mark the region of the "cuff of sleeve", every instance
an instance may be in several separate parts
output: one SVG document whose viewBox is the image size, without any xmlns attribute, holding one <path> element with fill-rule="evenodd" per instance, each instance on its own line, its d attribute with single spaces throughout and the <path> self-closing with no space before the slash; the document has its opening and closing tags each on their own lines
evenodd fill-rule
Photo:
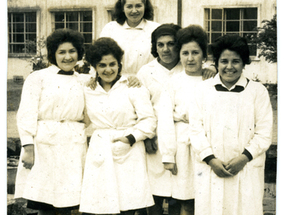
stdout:
<svg viewBox="0 0 285 215">
<path fill-rule="evenodd" d="M 256 150 L 253 146 L 249 146 L 244 149 L 247 150 L 250 154 L 252 158 L 253 159 L 257 157 L 258 156 L 258 152 Z"/>
<path fill-rule="evenodd" d="M 135 137 L 131 134 L 130 134 L 125 137 L 129 140 L 131 147 L 136 141 Z"/>
<path fill-rule="evenodd" d="M 249 160 L 250 162 L 253 158 L 250 152 L 246 149 L 245 148 L 242 154 L 244 154 Z"/>
<path fill-rule="evenodd" d="M 140 141 L 144 140 L 145 138 L 146 140 L 146 135 L 145 135 L 140 131 L 137 129 L 135 129 L 132 133 L 132 134 L 137 142 Z"/>
<path fill-rule="evenodd" d="M 168 155 L 163 155 L 162 158 L 162 163 L 175 163 L 175 161 L 174 156 Z"/>
<path fill-rule="evenodd" d="M 21 142 L 21 144 L 22 146 L 29 145 L 34 143 L 33 137 L 31 136 L 25 136 L 20 138 Z"/>
<path fill-rule="evenodd" d="M 211 148 L 210 147 L 202 151 L 199 155 L 199 156 L 202 162 L 206 157 L 207 157 L 214 154 Z"/>
<path fill-rule="evenodd" d="M 216 157 L 212 154 L 213 155 L 210 155 L 203 159 L 203 161 L 207 163 L 208 165 L 210 161 Z"/>
</svg>

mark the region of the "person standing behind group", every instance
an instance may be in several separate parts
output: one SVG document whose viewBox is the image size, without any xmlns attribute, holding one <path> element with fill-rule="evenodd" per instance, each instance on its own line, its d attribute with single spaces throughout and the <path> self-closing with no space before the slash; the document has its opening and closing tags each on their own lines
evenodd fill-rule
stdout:
<svg viewBox="0 0 285 215">
<path fill-rule="evenodd" d="M 83 174 L 83 170 L 87 146 L 85 132 L 85 126 L 82 122 L 84 115 L 84 97 L 83 88 L 78 79 L 78 73 L 74 72 L 74 67 L 78 60 L 82 59 L 84 52 L 84 37 L 78 32 L 66 29 L 60 29 L 53 32 L 47 39 L 47 44 L 48 60 L 52 65 L 47 68 L 40 70 L 34 72 L 28 76 L 24 84 L 19 109 L 17 115 L 17 123 L 22 146 L 20 161 L 17 173 L 16 182 L 15 198 L 24 198 L 28 200 L 27 207 L 32 209 L 39 210 L 39 215 L 53 215 L 57 214 L 66 215 L 70 215 L 72 209 L 77 208 L 80 202 L 80 197 Z"/>
<path fill-rule="evenodd" d="M 148 207 L 154 204 L 146 171 L 146 163 L 145 150 L 143 140 L 146 138 L 153 138 L 156 125 L 156 120 L 150 100 L 148 90 L 142 86 L 138 88 L 129 88 L 127 77 L 121 76 L 123 51 L 113 39 L 109 38 L 100 38 L 86 51 L 86 59 L 95 69 L 97 73 L 94 83 L 84 88 L 87 113 L 95 130 L 92 135 L 88 149 L 81 196 L 80 211 L 85 213 L 100 214 L 118 214 L 133 215 L 137 209 Z"/>
<path fill-rule="evenodd" d="M 152 34 L 152 55 L 157 58 L 141 68 L 137 75 L 139 79 L 142 83 L 150 92 L 152 104 L 155 112 L 156 117 L 165 112 L 164 106 L 159 106 L 160 102 L 161 93 L 164 89 L 168 89 L 171 84 L 171 79 L 174 75 L 179 74 L 183 71 L 183 67 L 180 62 L 179 53 L 179 48 L 177 45 L 177 40 L 176 35 L 181 27 L 174 24 L 161 24 Z M 158 124 L 163 125 L 163 126 L 157 128 L 157 140 L 154 141 L 158 146 L 158 150 L 147 154 L 148 173 L 155 202 L 155 206 L 150 207 L 148 210 L 151 215 L 163 214 L 163 207 L 162 209 L 163 200 L 167 198 L 169 201 L 169 213 L 173 214 L 177 213 L 177 204 L 172 207 L 173 200 L 172 198 L 174 193 L 178 193 L 183 191 L 173 189 L 173 178 L 177 173 L 175 157 L 176 157 L 176 137 L 172 114 L 172 104 L 170 100 L 167 101 L 170 106 L 170 116 L 165 118 L 161 117 L 160 116 Z M 216 69 L 214 68 L 203 71 L 205 79 L 215 74 L 216 74 Z M 161 130 L 162 127 L 165 130 Z"/>
<path fill-rule="evenodd" d="M 246 64 L 250 64 L 249 48 L 246 39 L 236 35 L 226 35 L 217 39 L 212 45 L 212 49 L 214 60 L 219 72 L 214 79 L 209 80 L 202 83 L 197 88 L 194 101 L 190 103 L 191 108 L 189 112 L 190 132 L 191 143 L 196 155 L 195 164 L 195 185 L 196 189 L 195 200 L 195 213 L 199 215 L 217 215 L 221 214 L 234 215 L 241 215 L 245 214 L 258 215 L 263 215 L 264 172 L 265 158 L 265 152 L 269 147 L 271 143 L 271 138 L 273 118 L 269 95 L 267 89 L 260 83 L 249 80 L 243 74 L 243 70 Z"/>
<path fill-rule="evenodd" d="M 103 29 L 99 37 L 109 37 L 113 38 L 124 51 L 124 55 L 122 63 L 123 65 L 123 69 L 122 74 L 130 74 L 134 75 L 138 72 L 141 67 L 149 62 L 154 59 L 150 53 L 151 46 L 151 33 L 161 24 L 151 21 L 149 21 L 153 19 L 153 7 L 150 0 L 118 0 L 115 5 L 114 17 L 116 21 L 113 21 L 107 24 Z"/>
</svg>

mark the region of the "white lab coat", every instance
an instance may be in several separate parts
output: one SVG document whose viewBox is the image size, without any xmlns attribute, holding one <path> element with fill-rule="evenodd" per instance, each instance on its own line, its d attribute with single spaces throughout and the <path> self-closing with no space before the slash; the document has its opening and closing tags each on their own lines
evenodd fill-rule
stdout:
<svg viewBox="0 0 285 215">
<path fill-rule="evenodd" d="M 267 90 L 261 83 L 251 81 L 247 84 L 246 78 L 242 75 L 236 85 L 246 86 L 245 90 L 239 93 L 216 91 L 214 85 L 221 82 L 218 74 L 214 79 L 210 79 L 204 82 L 197 88 L 195 100 L 191 104 L 191 111 L 189 111 L 190 133 L 191 144 L 196 154 L 195 165 L 195 185 L 196 189 L 195 198 L 195 214 L 202 215 L 263 215 L 262 203 L 264 184 L 264 174 L 265 152 L 269 147 L 271 143 L 272 121 L 272 110 Z M 206 157 L 213 154 L 222 161 L 227 162 L 233 158 L 240 155 L 246 148 L 251 154 L 253 158 L 237 175 L 229 178 L 219 178 L 203 160 Z"/>
<path fill-rule="evenodd" d="M 164 169 L 163 162 L 175 163 L 176 145 L 176 139 L 174 125 L 172 116 L 168 118 L 164 118 L 160 123 L 165 124 L 163 131 L 160 131 L 161 135 L 158 135 L 158 151 L 154 154 L 147 154 L 147 167 L 153 195 L 170 197 L 172 194 L 172 175 L 170 171 Z M 141 68 L 137 75 L 137 76 L 142 83 L 150 92 L 151 100 L 154 110 L 156 117 L 158 117 L 158 114 L 163 112 L 164 110 L 163 106 L 160 106 L 160 100 L 161 92 L 168 89 L 170 84 L 170 79 L 173 75 L 181 72 L 183 68 L 180 62 L 171 70 L 169 70 L 163 66 L 156 59 Z M 160 130 L 159 126 L 157 129 Z"/>
<path fill-rule="evenodd" d="M 154 59 L 151 53 L 151 33 L 161 24 L 155 23 L 157 22 L 150 21 L 143 19 L 139 25 L 134 28 L 132 28 L 125 22 L 122 26 L 115 21 L 108 23 L 103 29 L 99 37 L 109 37 L 113 38 L 124 51 L 123 62 L 122 60 L 123 66 L 122 74 L 129 75 L 136 75 L 141 67 Z"/>
<path fill-rule="evenodd" d="M 194 167 L 193 169 L 192 150 L 190 149 L 189 132 L 189 117 L 188 113 L 189 109 L 189 104 L 190 98 L 194 97 L 195 89 L 198 83 L 202 82 L 202 76 L 189 76 L 183 70 L 182 72 L 171 77 L 171 85 L 172 93 L 170 90 L 170 94 L 172 102 L 172 106 L 173 118 L 175 126 L 176 138 L 176 154 L 175 158 L 177 166 L 178 171 L 177 175 L 173 175 L 172 178 L 173 183 L 172 186 L 172 197 L 178 199 L 185 200 L 190 199 L 194 199 L 194 195 L 195 191 L 194 186 Z M 161 101 L 163 104 L 167 104 L 163 99 L 166 97 L 162 96 Z M 165 118 L 166 116 L 162 115 L 161 117 Z M 167 113 L 166 109 L 163 113 Z M 165 126 L 164 122 L 161 126 Z"/>
<path fill-rule="evenodd" d="M 35 158 L 35 163 L 31 170 L 25 169 L 20 159 L 16 180 L 15 198 L 21 197 L 32 200 L 54 205 L 56 207 L 66 207 L 78 205 L 80 201 L 81 183 L 82 183 L 84 162 L 87 148 L 85 132 L 85 124 L 78 122 L 83 119 L 84 101 L 83 87 L 78 80 L 78 73 L 71 75 L 58 75 L 59 68 L 53 65 L 45 69 L 36 71 L 29 75 L 24 84 L 20 106 L 17 115 L 17 124 L 22 145 L 30 144 L 34 144 Z"/>
<path fill-rule="evenodd" d="M 113 213 L 120 213 L 120 211 L 132 210 L 151 206 L 154 204 L 146 171 L 146 161 L 145 150 L 143 140 L 154 136 L 156 121 L 151 104 L 148 91 L 145 87 L 135 88 L 128 88 L 126 77 L 121 77 L 107 93 L 97 82 L 96 90 L 85 87 L 85 94 L 87 113 L 92 123 L 95 130 L 91 138 L 87 154 L 80 208 L 81 212 L 100 214 Z M 112 138 L 120 136 L 126 136 L 131 134 L 135 137 L 136 142 L 131 148 L 129 144 L 119 142 L 112 143 Z"/>
</svg>

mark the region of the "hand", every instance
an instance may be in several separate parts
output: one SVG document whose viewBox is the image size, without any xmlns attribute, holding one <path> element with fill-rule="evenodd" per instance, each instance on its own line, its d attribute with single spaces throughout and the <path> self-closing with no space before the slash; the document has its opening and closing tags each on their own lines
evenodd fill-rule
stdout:
<svg viewBox="0 0 285 215">
<path fill-rule="evenodd" d="M 32 168 L 34 164 L 34 145 L 32 144 L 28 144 L 30 145 L 26 145 L 22 148 L 24 149 L 24 153 L 22 159 L 23 166 L 27 169 L 32 169 Z"/>
<path fill-rule="evenodd" d="M 95 77 L 91 77 L 89 81 L 86 83 L 86 87 L 90 87 L 91 89 L 95 90 L 96 86 L 96 78 Z"/>
<path fill-rule="evenodd" d="M 244 168 L 244 167 L 249 160 L 244 154 L 243 154 L 239 156 L 235 158 L 234 158 L 228 162 L 225 166 L 225 169 L 232 174 L 235 175 Z"/>
<path fill-rule="evenodd" d="M 163 163 L 164 165 L 164 169 L 169 170 L 173 175 L 177 175 L 178 171 L 176 163 Z"/>
<path fill-rule="evenodd" d="M 225 164 L 220 160 L 216 158 L 215 158 L 211 160 L 210 159 L 209 165 L 210 165 L 212 169 L 218 177 L 227 178 L 225 177 L 230 177 L 234 176 L 226 169 L 225 168 Z"/>
<path fill-rule="evenodd" d="M 120 141 L 127 144 L 130 144 L 129 140 L 127 139 L 129 138 L 123 137 L 117 137 L 113 139 L 112 142 L 115 142 Z"/>
<path fill-rule="evenodd" d="M 215 76 L 217 74 L 217 70 L 216 70 L 215 66 L 210 66 L 208 67 L 203 69 L 202 73 L 203 77 L 202 76 L 203 80 L 205 80 Z"/>
<path fill-rule="evenodd" d="M 133 76 L 129 76 L 128 79 L 128 87 L 141 87 L 141 83 L 138 79 L 137 77 Z"/>
</svg>

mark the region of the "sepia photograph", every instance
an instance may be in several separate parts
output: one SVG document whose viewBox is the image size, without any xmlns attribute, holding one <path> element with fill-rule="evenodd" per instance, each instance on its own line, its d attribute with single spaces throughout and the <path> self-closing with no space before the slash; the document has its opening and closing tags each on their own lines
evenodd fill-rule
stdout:
<svg viewBox="0 0 285 215">
<path fill-rule="evenodd" d="M 5 194 L 7 215 L 245 215 L 281 215 L 280 193 L 280 140 L 278 130 L 280 126 L 280 58 L 277 39 L 277 24 L 282 22 L 277 10 L 277 0 L 87 0 L 8 0 L 2 5 L 3 39 L 5 46 L 2 51 L 2 58 L 6 65 L 4 82 L 6 130 L 6 162 L 4 168 L 7 177 Z"/>
</svg>

